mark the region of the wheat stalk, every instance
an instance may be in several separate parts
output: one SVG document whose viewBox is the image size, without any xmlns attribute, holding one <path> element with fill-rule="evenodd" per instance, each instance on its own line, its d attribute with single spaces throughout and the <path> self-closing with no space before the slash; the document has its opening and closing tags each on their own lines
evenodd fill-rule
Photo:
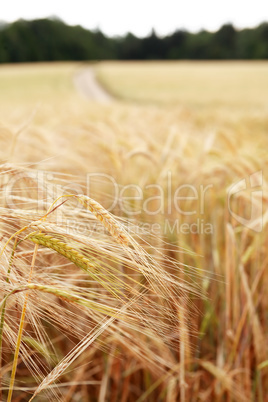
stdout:
<svg viewBox="0 0 268 402">
<path fill-rule="evenodd" d="M 96 201 L 91 198 L 84 195 L 75 196 L 79 201 L 82 205 L 95 215 L 97 219 L 101 222 L 117 242 L 123 245 L 128 245 L 130 242 L 130 238 L 126 232 L 122 225 L 118 224 L 118 223 L 108 211 L 100 204 Z"/>
<path fill-rule="evenodd" d="M 93 269 L 96 267 L 91 261 L 82 254 L 69 245 L 50 235 L 45 234 L 41 233 L 35 233 L 27 236 L 27 238 L 36 244 L 42 245 L 55 251 L 68 259 L 72 262 L 77 266 L 81 268 L 88 273 L 88 270 Z"/>
<path fill-rule="evenodd" d="M 38 245 L 41 245 L 55 251 L 68 259 L 98 282 L 118 299 L 122 300 L 121 296 L 124 297 L 124 294 L 122 290 L 118 289 L 118 287 L 112 288 L 111 284 L 104 275 L 104 279 L 102 279 L 103 275 L 99 272 L 95 272 L 100 267 L 98 261 L 91 256 L 90 259 L 81 253 L 76 250 L 70 245 L 54 237 L 54 236 L 41 233 L 34 233 L 27 236 L 26 238 Z M 125 287 L 129 287 L 132 291 L 132 287 L 128 286 L 119 278 L 115 274 L 109 273 L 109 277 L 110 279 L 114 278 L 116 280 L 116 284 Z M 105 270 L 104 268 L 101 269 Z"/>
<path fill-rule="evenodd" d="M 8 395 L 7 402 L 11 402 L 12 398 L 16 372 L 18 360 L 19 353 L 21 342 L 24 324 L 27 306 L 28 298 L 28 293 L 26 293 L 24 302 L 22 310 L 21 316 L 18 333 L 16 345 L 12 369 L 10 383 Z M 30 282 L 32 277 L 34 267 L 38 249 L 38 245 L 36 243 L 34 250 L 31 265 L 29 276 L 28 278 L 28 282 Z"/>
<path fill-rule="evenodd" d="M 131 243 L 131 239 L 122 225 L 120 225 L 112 215 L 99 203 L 93 199 L 87 196 L 83 195 L 66 194 L 59 197 L 53 202 L 44 218 L 39 221 L 32 222 L 28 227 L 40 224 L 42 220 L 44 221 L 49 213 L 51 213 L 55 204 L 62 198 L 75 198 L 100 221 L 103 225 L 117 242 L 121 244 L 126 246 Z"/>
<path fill-rule="evenodd" d="M 56 366 L 42 382 L 38 387 L 29 401 L 30 402 L 34 399 L 36 395 L 40 393 L 43 390 L 48 387 L 48 385 L 57 380 L 57 379 L 74 361 L 83 352 L 88 348 L 88 346 L 92 344 L 94 340 L 98 338 L 101 333 L 112 324 L 116 317 L 112 317 L 100 324 L 98 328 L 94 332 L 90 332 L 78 345 L 74 347 L 70 353 Z"/>
<path fill-rule="evenodd" d="M 83 307 L 94 309 L 94 310 L 107 315 L 112 316 L 118 315 L 118 310 L 112 307 L 108 307 L 101 303 L 89 300 L 69 291 L 65 291 L 65 290 L 54 287 L 41 284 L 30 283 L 14 289 L 8 293 L 0 303 L 0 310 L 4 309 L 7 299 L 12 295 L 20 292 L 24 292 L 30 290 L 36 290 L 45 293 L 51 294 L 58 297 L 63 299 L 70 303 L 74 303 Z"/>
<path fill-rule="evenodd" d="M 0 368 L 1 370 L 2 362 L 2 348 L 3 334 L 5 317 L 6 303 L 6 298 L 4 295 L 2 303 L 2 309 L 0 327 Z M 18 243 L 16 238 L 14 244 L 10 259 L 8 270 L 6 278 L 6 282 L 9 283 L 10 279 L 10 275 L 13 261 L 15 252 Z M 0 379 L 0 398 L 2 397 L 1 388 L 1 376 Z"/>
</svg>

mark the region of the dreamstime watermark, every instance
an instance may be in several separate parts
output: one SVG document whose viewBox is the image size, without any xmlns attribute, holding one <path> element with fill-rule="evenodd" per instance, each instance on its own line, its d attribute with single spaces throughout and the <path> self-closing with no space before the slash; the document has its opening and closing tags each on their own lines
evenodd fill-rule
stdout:
<svg viewBox="0 0 268 402">
<path fill-rule="evenodd" d="M 53 173 L 36 171 L 25 174 L 21 173 L 12 177 L 5 187 L 5 201 L 8 208 L 13 209 L 20 207 L 23 202 L 27 206 L 27 197 L 21 197 L 21 187 L 29 186 L 29 205 L 38 213 L 44 213 L 55 200 L 67 194 L 83 194 L 93 198 L 98 201 L 98 194 L 102 193 L 106 196 L 101 198 L 101 202 L 108 211 L 127 218 L 130 222 L 134 219 L 138 222 L 151 222 L 143 223 L 136 227 L 140 235 L 146 231 L 155 235 L 168 234 L 198 234 L 210 235 L 214 232 L 213 224 L 207 220 L 210 216 L 212 201 L 215 197 L 218 190 L 213 184 L 199 185 L 184 183 L 177 184 L 178 178 L 169 171 L 160 183 L 152 183 L 141 186 L 131 183 L 121 186 L 112 176 L 102 173 L 89 173 L 85 179 L 83 186 L 71 181 L 67 182 L 63 185 L 57 185 L 57 177 Z M 261 170 L 232 184 L 227 190 L 226 203 L 230 217 L 239 224 L 257 232 L 262 230 L 262 192 L 263 176 Z M 73 199 L 72 206 L 72 218 L 69 222 L 70 228 L 82 234 L 92 230 L 95 232 L 101 230 L 100 226 L 82 225 L 80 220 L 75 217 L 84 207 Z M 60 208 L 68 208 L 67 203 Z M 241 198 L 244 202 L 241 209 Z"/>
</svg>

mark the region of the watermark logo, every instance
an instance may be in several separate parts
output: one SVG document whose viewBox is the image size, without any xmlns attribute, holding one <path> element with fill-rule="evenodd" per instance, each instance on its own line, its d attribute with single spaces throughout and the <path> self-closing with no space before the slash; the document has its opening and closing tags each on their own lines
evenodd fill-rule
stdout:
<svg viewBox="0 0 268 402">
<path fill-rule="evenodd" d="M 35 171 L 13 175 L 5 187 L 6 206 L 12 209 L 20 208 L 24 206 L 28 209 L 29 205 L 38 213 L 44 215 L 53 202 L 67 194 L 84 194 L 97 200 L 99 195 L 106 195 L 100 199 L 102 204 L 107 211 L 126 218 L 128 221 L 135 220 L 141 224 L 138 230 L 151 232 L 155 234 L 175 234 L 212 235 L 215 230 L 211 221 L 213 215 L 210 209 L 217 194 L 213 184 L 190 184 L 178 182 L 178 178 L 169 171 L 161 178 L 161 183 L 151 183 L 140 185 L 134 183 L 120 184 L 111 176 L 103 173 L 89 173 L 81 182 L 84 186 L 68 180 L 62 185 L 57 185 L 57 178 L 50 172 Z M 263 228 L 263 208 L 262 201 L 263 171 L 258 171 L 244 178 L 233 184 L 228 188 L 224 201 L 227 205 L 230 216 L 240 224 L 256 232 L 261 232 Z M 82 204 L 72 199 L 71 214 L 75 220 L 83 208 Z M 61 219 L 61 212 L 64 207 L 68 211 L 68 202 L 59 209 L 55 209 L 56 219 Z M 76 227 L 73 221 L 72 226 L 78 231 L 84 232 L 84 228 Z M 82 223 L 77 219 L 79 225 Z M 20 189 L 24 189 L 23 194 Z"/>
<path fill-rule="evenodd" d="M 263 174 L 261 170 L 250 175 L 249 177 L 241 179 L 241 180 L 235 183 L 229 188 L 227 192 L 228 196 L 228 208 L 229 212 L 234 219 L 241 224 L 246 227 L 257 232 L 261 232 L 263 228 L 262 214 L 263 212 L 262 200 L 262 196 Z M 240 197 L 243 197 L 246 201 L 248 205 L 248 213 L 245 217 L 245 209 L 244 207 L 242 215 L 237 211 L 235 210 L 239 210 L 238 205 Z"/>
</svg>

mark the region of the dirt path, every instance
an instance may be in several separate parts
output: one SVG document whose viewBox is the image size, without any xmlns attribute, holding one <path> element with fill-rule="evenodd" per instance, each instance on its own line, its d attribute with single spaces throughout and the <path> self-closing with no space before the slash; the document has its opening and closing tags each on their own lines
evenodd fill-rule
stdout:
<svg viewBox="0 0 268 402">
<path fill-rule="evenodd" d="M 87 67 L 77 72 L 74 77 L 74 84 L 78 92 L 87 99 L 96 101 L 100 103 L 110 103 L 113 99 L 111 95 L 97 82 L 93 68 Z"/>
</svg>

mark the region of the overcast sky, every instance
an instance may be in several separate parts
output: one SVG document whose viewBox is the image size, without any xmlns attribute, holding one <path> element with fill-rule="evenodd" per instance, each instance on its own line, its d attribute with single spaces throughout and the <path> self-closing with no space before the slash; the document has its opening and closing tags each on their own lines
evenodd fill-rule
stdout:
<svg viewBox="0 0 268 402">
<path fill-rule="evenodd" d="M 39 0 L 2 0 L 0 6 L 0 20 L 11 22 L 20 18 L 31 19 L 46 17 L 52 15 L 57 16 L 69 24 L 74 25 L 78 24 L 90 29 L 99 28 L 108 35 L 121 35 L 130 31 L 139 36 L 146 36 L 154 27 L 158 34 L 163 35 L 172 32 L 176 29 L 182 28 L 195 32 L 203 28 L 213 31 L 218 29 L 223 23 L 231 22 L 238 28 L 253 27 L 264 21 L 268 21 L 268 0 L 224 0 L 220 1 L 214 0 L 110 0 Z"/>
</svg>

